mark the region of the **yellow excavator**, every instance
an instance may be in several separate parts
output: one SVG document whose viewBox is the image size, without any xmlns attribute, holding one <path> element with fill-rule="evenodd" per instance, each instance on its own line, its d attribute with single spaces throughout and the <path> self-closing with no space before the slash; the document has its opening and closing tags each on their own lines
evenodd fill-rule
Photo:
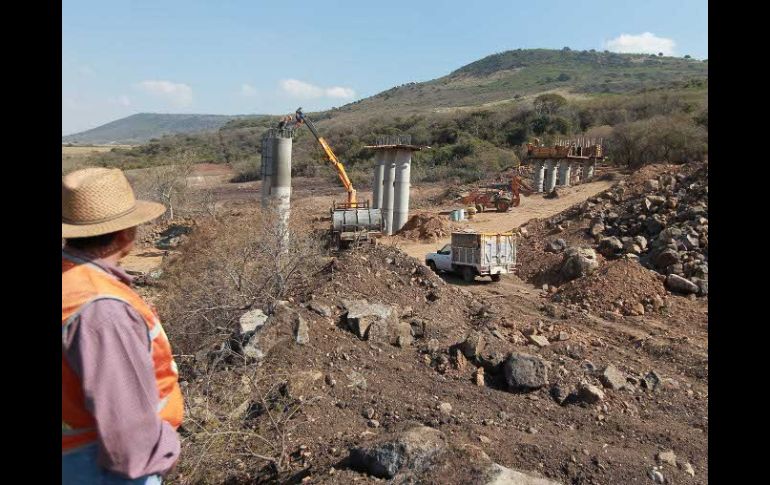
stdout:
<svg viewBox="0 0 770 485">
<path fill-rule="evenodd" d="M 376 243 L 376 238 L 382 235 L 383 229 L 383 221 L 381 209 L 377 208 L 370 208 L 368 200 L 360 203 L 357 199 L 357 193 L 342 163 L 335 154 L 329 144 L 319 133 L 313 122 L 302 112 L 302 108 L 297 108 L 293 122 L 295 128 L 305 124 L 321 146 L 327 159 L 333 166 L 347 193 L 346 202 L 340 203 L 334 202 L 331 210 L 332 220 L 331 234 L 332 238 L 332 243 L 341 249 L 351 244 Z"/>
<path fill-rule="evenodd" d="M 307 126 L 321 146 L 327 159 L 334 167 L 343 185 L 347 192 L 347 202 L 336 207 L 352 209 L 365 206 L 368 207 L 368 204 L 358 204 L 357 199 L 356 192 L 347 174 L 343 165 L 333 151 L 326 140 L 319 134 L 313 122 L 302 112 L 302 108 L 297 108 L 295 115 L 295 126 L 300 126 L 304 124 Z"/>
</svg>

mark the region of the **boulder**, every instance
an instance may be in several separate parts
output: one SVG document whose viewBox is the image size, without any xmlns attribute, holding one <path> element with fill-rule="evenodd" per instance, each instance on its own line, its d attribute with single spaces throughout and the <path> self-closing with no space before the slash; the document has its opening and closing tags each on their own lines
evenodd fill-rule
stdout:
<svg viewBox="0 0 770 485">
<path fill-rule="evenodd" d="M 604 387 L 615 390 L 623 389 L 628 386 L 625 375 L 618 370 L 614 365 L 610 364 L 605 369 L 601 375 L 600 379 Z"/>
<path fill-rule="evenodd" d="M 255 309 L 247 312 L 242 315 L 239 320 L 238 335 L 246 337 L 250 334 L 256 331 L 264 325 L 268 318 L 268 316 L 260 309 Z"/>
<path fill-rule="evenodd" d="M 364 447 L 358 447 L 351 450 L 349 460 L 353 468 L 380 478 L 392 479 L 398 473 L 403 470 L 418 473 L 428 469 L 446 448 L 446 438 L 439 430 L 421 425 L 411 425 L 402 431 L 394 434 L 379 443 Z"/>
<path fill-rule="evenodd" d="M 503 369 L 506 383 L 511 390 L 535 390 L 548 384 L 548 378 L 546 362 L 539 357 L 523 353 L 513 352 L 503 364 Z"/>
<path fill-rule="evenodd" d="M 624 244 L 616 237 L 605 237 L 600 239 L 598 248 L 600 253 L 605 256 L 612 256 L 617 254 L 624 250 Z"/>
<path fill-rule="evenodd" d="M 570 280 L 575 278 L 592 274 L 597 269 L 599 265 L 596 257 L 596 253 L 593 249 L 587 248 L 570 247 L 565 251 L 560 272 L 565 279 Z"/>
<path fill-rule="evenodd" d="M 379 303 L 371 303 L 366 300 L 344 300 L 343 305 L 347 311 L 346 320 L 349 329 L 361 339 L 388 343 L 392 345 L 407 346 L 413 341 L 412 328 L 410 324 L 398 318 L 398 311 L 392 306 Z"/>
<path fill-rule="evenodd" d="M 473 360 L 480 356 L 485 346 L 485 342 L 481 333 L 477 332 L 472 332 L 460 345 L 460 349 L 467 359 Z"/>
<path fill-rule="evenodd" d="M 669 274 L 666 279 L 665 284 L 668 289 L 672 291 L 681 293 L 688 294 L 696 293 L 700 291 L 698 285 L 692 282 L 687 279 L 675 274 Z"/>
<path fill-rule="evenodd" d="M 567 245 L 566 241 L 560 238 L 546 242 L 544 250 L 551 253 L 559 253 L 566 249 Z"/>
<path fill-rule="evenodd" d="M 560 483 L 555 481 L 550 480 L 505 467 L 494 462 L 486 471 L 487 480 L 481 483 L 485 485 L 560 485 Z"/>
<path fill-rule="evenodd" d="M 604 399 L 605 396 L 603 391 L 597 387 L 593 385 L 586 383 L 582 383 L 578 386 L 577 395 L 577 399 L 582 402 L 589 404 L 594 404 L 599 402 Z"/>
<path fill-rule="evenodd" d="M 316 301 L 311 301 L 308 305 L 308 309 L 322 316 L 327 317 L 332 317 L 332 311 L 329 305 L 324 304 Z"/>
<path fill-rule="evenodd" d="M 665 249 L 658 254 L 655 258 L 655 263 L 656 267 L 663 269 L 669 266 L 680 262 L 680 257 L 679 253 L 675 250 L 671 249 Z"/>
</svg>

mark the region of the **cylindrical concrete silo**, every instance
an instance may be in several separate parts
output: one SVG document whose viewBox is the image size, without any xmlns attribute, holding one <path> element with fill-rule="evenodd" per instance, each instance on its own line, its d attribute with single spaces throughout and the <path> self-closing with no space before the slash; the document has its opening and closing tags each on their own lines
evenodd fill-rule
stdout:
<svg viewBox="0 0 770 485">
<path fill-rule="evenodd" d="M 401 229 L 407 221 L 409 210 L 411 159 L 411 150 L 395 150 L 395 165 L 394 188 L 393 211 L 391 231 L 394 233 Z"/>
</svg>

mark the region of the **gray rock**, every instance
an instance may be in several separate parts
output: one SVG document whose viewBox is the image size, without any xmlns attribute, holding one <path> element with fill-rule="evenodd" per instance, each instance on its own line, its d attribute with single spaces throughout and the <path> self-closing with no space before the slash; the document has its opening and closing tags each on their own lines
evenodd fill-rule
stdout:
<svg viewBox="0 0 770 485">
<path fill-rule="evenodd" d="M 452 411 L 452 407 L 450 403 L 445 402 L 441 402 L 439 406 L 439 410 L 442 414 L 446 415 L 450 415 Z"/>
<path fill-rule="evenodd" d="M 683 471 L 692 477 L 695 477 L 695 471 L 692 465 L 688 462 L 685 463 L 680 465 Z"/>
<path fill-rule="evenodd" d="M 589 226 L 589 231 L 588 231 L 591 236 L 595 237 L 601 234 L 605 231 L 605 226 L 602 219 L 599 217 L 595 217 L 597 218 L 592 219 Z"/>
<path fill-rule="evenodd" d="M 379 303 L 370 303 L 366 300 L 344 300 L 343 305 L 347 311 L 346 319 L 348 326 L 360 339 L 364 340 L 368 339 L 369 328 L 374 324 L 386 321 L 393 316 L 393 308 L 387 305 Z"/>
<path fill-rule="evenodd" d="M 627 386 L 626 376 L 617 369 L 614 365 L 610 364 L 605 369 L 601 375 L 600 379 L 604 387 L 611 389 L 618 390 L 626 388 Z"/>
<path fill-rule="evenodd" d="M 561 483 L 505 467 L 494 462 L 486 471 L 487 480 L 482 482 L 485 485 L 561 485 Z"/>
<path fill-rule="evenodd" d="M 643 251 L 647 248 L 648 242 L 646 238 L 644 236 L 638 235 L 633 238 L 634 243 L 636 243 L 641 249 Z"/>
<path fill-rule="evenodd" d="M 546 242 L 545 249 L 543 249 L 547 252 L 555 253 L 559 253 L 566 249 L 567 245 L 566 241 L 560 238 Z"/>
<path fill-rule="evenodd" d="M 569 280 L 575 278 L 592 274 L 598 268 L 599 264 L 596 258 L 596 253 L 593 249 L 587 248 L 570 247 L 565 251 L 560 271 L 563 277 Z"/>
<path fill-rule="evenodd" d="M 365 447 L 358 447 L 351 450 L 350 455 L 350 462 L 352 467 L 376 477 L 390 479 L 403 470 L 418 473 L 428 469 L 436 459 L 446 448 L 446 439 L 440 431 L 426 426 L 414 425 L 379 443 Z"/>
<path fill-rule="evenodd" d="M 661 377 L 654 371 L 649 371 L 643 378 L 640 383 L 644 388 L 654 391 L 661 385 L 662 381 Z"/>
<path fill-rule="evenodd" d="M 593 385 L 586 383 L 582 383 L 578 386 L 577 395 L 577 399 L 582 402 L 590 404 L 594 404 L 599 402 L 604 399 L 605 396 L 603 391 L 597 387 Z"/>
<path fill-rule="evenodd" d="M 296 313 L 295 317 L 295 340 L 297 344 L 304 345 L 309 343 L 310 339 L 309 332 L 309 328 L 307 323 L 305 319 L 300 315 Z"/>
<path fill-rule="evenodd" d="M 663 484 L 665 483 L 665 479 L 662 473 L 659 471 L 655 469 L 651 469 L 648 473 L 649 478 L 654 482 L 658 484 Z"/>
<path fill-rule="evenodd" d="M 245 313 L 240 317 L 238 331 L 239 335 L 244 336 L 254 332 L 259 328 L 263 326 L 269 317 L 260 309 L 255 309 Z"/>
<path fill-rule="evenodd" d="M 545 336 L 532 334 L 528 336 L 528 338 L 531 342 L 539 347 L 544 347 L 549 345 L 549 341 L 548 340 Z"/>
<path fill-rule="evenodd" d="M 675 453 L 671 449 L 663 452 L 659 452 L 656 457 L 659 463 L 663 463 L 667 464 L 671 466 L 676 466 L 677 462 Z"/>
<path fill-rule="evenodd" d="M 242 346 L 242 355 L 248 359 L 252 359 L 258 361 L 264 358 L 264 352 L 260 349 L 259 344 L 259 339 L 256 337 L 251 337 L 247 343 Z"/>
<path fill-rule="evenodd" d="M 650 191 L 655 191 L 659 190 L 660 186 L 659 181 L 654 179 L 650 179 L 646 181 L 645 180 L 644 186 L 645 190 Z"/>
<path fill-rule="evenodd" d="M 655 259 L 656 267 L 661 268 L 665 268 L 669 266 L 680 262 L 680 257 L 679 253 L 675 250 L 671 249 L 666 249 L 658 254 Z"/>
<path fill-rule="evenodd" d="M 686 294 L 697 293 L 700 289 L 698 285 L 682 277 L 675 274 L 669 274 L 666 279 L 665 286 L 672 291 Z"/>
<path fill-rule="evenodd" d="M 431 353 L 435 353 L 439 352 L 440 348 L 440 345 L 438 340 L 434 338 L 431 338 L 427 343 L 426 347 L 428 352 Z"/>
<path fill-rule="evenodd" d="M 332 312 L 331 307 L 327 305 L 316 301 L 312 301 L 308 304 L 308 308 L 318 314 L 325 317 L 332 317 Z"/>
<path fill-rule="evenodd" d="M 512 390 L 531 390 L 540 388 L 548 384 L 548 377 L 546 364 L 544 360 L 536 356 L 522 353 L 513 352 L 503 364 L 503 369 L 507 385 Z"/>
<path fill-rule="evenodd" d="M 600 239 L 598 248 L 600 253 L 606 256 L 611 256 L 615 255 L 619 253 L 624 249 L 624 245 L 618 238 L 613 236 L 614 237 L 605 237 Z"/>
<path fill-rule="evenodd" d="M 460 349 L 467 359 L 472 360 L 480 356 L 485 346 L 485 342 L 481 333 L 477 332 L 473 332 L 461 343 Z"/>
<path fill-rule="evenodd" d="M 399 345 L 403 346 L 410 345 L 413 339 L 412 328 L 410 324 L 398 318 L 399 312 L 392 306 L 379 303 L 370 303 L 366 300 L 344 300 L 343 304 L 347 311 L 346 320 L 348 327 L 361 339 L 388 343 L 392 345 Z"/>
</svg>

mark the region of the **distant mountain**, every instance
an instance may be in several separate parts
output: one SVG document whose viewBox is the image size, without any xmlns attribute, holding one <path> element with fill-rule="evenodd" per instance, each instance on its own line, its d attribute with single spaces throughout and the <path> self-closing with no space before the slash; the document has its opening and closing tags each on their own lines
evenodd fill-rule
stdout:
<svg viewBox="0 0 770 485">
<path fill-rule="evenodd" d="M 565 48 L 561 50 L 537 49 L 517 49 L 491 55 L 464 66 L 440 78 L 423 82 L 409 82 L 337 108 L 310 114 L 324 130 L 344 130 L 371 120 L 384 120 L 402 117 L 469 111 L 481 109 L 494 110 L 504 109 L 530 100 L 539 93 L 556 92 L 568 98 L 581 99 L 670 87 L 689 83 L 708 83 L 708 62 L 694 59 L 643 54 L 621 54 L 604 51 L 576 51 Z M 63 143 L 106 144 L 138 144 L 169 134 L 187 134 L 215 130 L 235 131 L 251 127 L 263 129 L 278 118 L 264 115 L 224 116 L 217 115 L 138 114 L 84 132 L 63 137 Z"/>
<path fill-rule="evenodd" d="M 148 142 L 151 138 L 158 138 L 164 135 L 181 134 L 188 134 L 216 130 L 230 121 L 241 118 L 258 118 L 260 115 L 219 115 L 197 114 L 173 114 L 139 113 L 100 126 L 86 131 L 61 137 L 62 143 L 83 144 L 140 144 Z"/>
</svg>

